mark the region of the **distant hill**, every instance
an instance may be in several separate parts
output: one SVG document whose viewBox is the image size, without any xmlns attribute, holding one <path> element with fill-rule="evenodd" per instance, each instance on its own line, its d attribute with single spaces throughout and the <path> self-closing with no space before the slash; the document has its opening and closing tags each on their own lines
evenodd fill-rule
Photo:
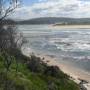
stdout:
<svg viewBox="0 0 90 90">
<path fill-rule="evenodd" d="M 41 18 L 36 18 L 28 20 L 20 21 L 16 22 L 19 24 L 69 24 L 67 25 L 78 24 L 76 25 L 81 24 L 79 25 L 83 24 L 87 24 L 86 25 L 88 24 L 89 26 L 90 22 L 90 18 L 69 18 L 55 17 L 43 17 Z"/>
</svg>

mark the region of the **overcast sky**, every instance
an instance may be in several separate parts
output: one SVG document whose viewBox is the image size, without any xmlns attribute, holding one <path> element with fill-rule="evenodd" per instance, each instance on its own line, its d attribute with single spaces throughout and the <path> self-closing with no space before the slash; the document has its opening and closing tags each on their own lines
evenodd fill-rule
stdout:
<svg viewBox="0 0 90 90">
<path fill-rule="evenodd" d="M 41 17 L 68 17 L 81 18 L 85 18 L 90 17 L 90 0 L 23 0 L 22 3 L 21 7 L 17 9 L 16 10 L 13 14 L 12 17 L 16 19 L 27 19 Z"/>
</svg>

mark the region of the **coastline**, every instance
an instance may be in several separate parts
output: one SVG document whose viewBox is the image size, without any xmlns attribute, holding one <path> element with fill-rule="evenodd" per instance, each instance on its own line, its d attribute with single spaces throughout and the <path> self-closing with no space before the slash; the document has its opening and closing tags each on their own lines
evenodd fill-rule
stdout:
<svg viewBox="0 0 90 90">
<path fill-rule="evenodd" d="M 69 78 L 78 84 L 80 84 L 83 79 L 85 82 L 81 84 L 82 86 L 86 88 L 86 90 L 90 90 L 90 73 L 86 72 L 82 70 L 72 66 L 72 65 L 59 62 L 58 62 L 57 58 L 54 57 L 54 56 L 42 54 L 35 53 L 35 51 L 34 51 L 30 48 L 25 49 L 27 50 L 22 50 L 23 54 L 27 56 L 29 56 L 33 53 L 38 57 L 40 57 L 43 61 L 44 62 L 51 66 L 54 65 L 52 66 L 57 66 L 65 73 L 71 77 Z M 81 90 L 83 90 L 82 88 Z M 86 82 L 88 83 L 85 83 Z"/>
<path fill-rule="evenodd" d="M 54 66 L 58 66 L 65 73 L 71 77 L 70 79 L 72 79 L 74 82 L 76 82 L 77 84 L 80 84 L 83 79 L 86 83 L 82 83 L 83 86 L 84 86 L 87 90 L 90 90 L 90 73 L 85 72 L 83 70 L 79 69 L 67 64 L 64 64 L 57 61 L 56 58 L 52 57 L 52 56 L 49 56 L 49 55 L 47 56 L 47 55 L 41 55 L 41 54 L 37 54 L 37 56 L 38 56 L 42 58 L 44 57 L 45 58 L 43 61 L 49 65 L 54 65 Z M 82 88 L 81 90 L 83 90 Z M 36 54 L 35 54 L 36 55 Z"/>
<path fill-rule="evenodd" d="M 90 25 L 52 25 L 52 27 L 56 28 L 65 29 L 90 29 Z"/>
</svg>

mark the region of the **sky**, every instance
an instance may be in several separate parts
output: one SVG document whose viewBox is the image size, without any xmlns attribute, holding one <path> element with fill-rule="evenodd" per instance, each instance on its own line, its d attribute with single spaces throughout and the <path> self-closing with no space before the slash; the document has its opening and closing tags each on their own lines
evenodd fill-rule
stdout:
<svg viewBox="0 0 90 90">
<path fill-rule="evenodd" d="M 79 18 L 90 18 L 90 0 L 22 0 L 21 6 L 15 10 L 15 12 L 10 16 L 16 19 L 28 19 L 42 17 L 64 17 Z"/>
</svg>

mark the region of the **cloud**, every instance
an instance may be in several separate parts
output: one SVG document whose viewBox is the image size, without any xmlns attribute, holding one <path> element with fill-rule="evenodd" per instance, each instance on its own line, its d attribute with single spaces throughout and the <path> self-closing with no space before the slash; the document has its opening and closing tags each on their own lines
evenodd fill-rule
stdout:
<svg viewBox="0 0 90 90">
<path fill-rule="evenodd" d="M 79 0 L 81 1 L 88 2 L 86 1 L 90 2 L 90 0 Z"/>
<path fill-rule="evenodd" d="M 89 0 L 39 0 L 39 2 L 37 3 L 35 3 L 30 6 L 25 6 L 20 8 L 15 11 L 15 13 L 13 13 L 12 17 L 22 19 L 27 19 L 39 17 L 79 17 L 77 18 L 83 17 L 81 18 L 85 17 L 83 18 L 88 17 L 90 17 L 90 4 Z"/>
</svg>

